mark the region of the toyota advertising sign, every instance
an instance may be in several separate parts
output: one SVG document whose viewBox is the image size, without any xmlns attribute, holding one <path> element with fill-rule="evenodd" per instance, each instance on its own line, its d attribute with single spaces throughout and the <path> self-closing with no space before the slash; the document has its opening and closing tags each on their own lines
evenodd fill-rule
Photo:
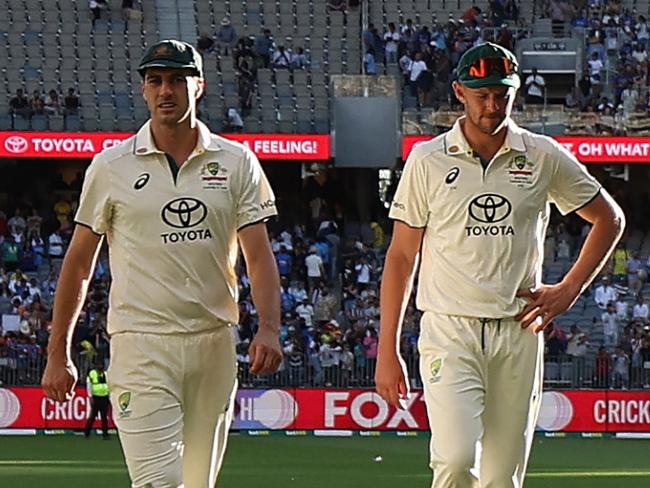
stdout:
<svg viewBox="0 0 650 488">
<path fill-rule="evenodd" d="M 428 424 L 422 389 L 412 391 L 403 409 L 394 409 L 372 390 L 360 389 L 240 389 L 237 394 L 232 428 L 247 430 L 301 430 L 418 431 L 428 431 Z M 650 432 L 650 391 L 578 390 L 544 391 L 537 429 L 548 432 Z M 57 402 L 47 399 L 41 388 L 0 388 L 0 429 L 82 429 L 91 410 L 85 389 L 78 388 L 74 398 L 66 402 Z"/>
<path fill-rule="evenodd" d="M 94 155 L 123 141 L 133 135 L 132 133 L 112 133 L 92 132 L 80 133 L 58 132 L 0 132 L 0 158 L 14 158 L 91 159 Z M 328 135 L 259 134 L 223 134 L 223 137 L 241 142 L 255 152 L 260 160 L 314 160 L 322 161 L 330 159 L 330 139 Z"/>
<path fill-rule="evenodd" d="M 576 156 L 578 160 L 584 163 L 650 163 L 650 137 L 601 137 L 579 136 L 558 136 L 554 138 Z M 404 136 L 402 144 L 402 158 L 406 160 L 412 149 L 416 144 L 426 141 L 431 140 L 433 136 Z"/>
</svg>

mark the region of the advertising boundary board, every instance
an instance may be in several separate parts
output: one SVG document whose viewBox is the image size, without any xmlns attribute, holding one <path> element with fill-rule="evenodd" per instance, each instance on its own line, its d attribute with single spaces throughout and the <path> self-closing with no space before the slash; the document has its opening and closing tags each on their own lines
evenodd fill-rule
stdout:
<svg viewBox="0 0 650 488">
<path fill-rule="evenodd" d="M 62 132 L 0 131 L 0 158 L 69 159 L 90 159 L 97 153 L 121 143 L 134 134 L 128 133 L 86 132 L 82 133 Z M 225 138 L 240 142 L 254 151 L 260 160 L 326 161 L 331 157 L 330 140 L 329 135 L 317 134 L 231 134 L 219 134 Z"/>
<path fill-rule="evenodd" d="M 383 431 L 408 436 L 410 432 L 429 431 L 425 408 L 421 389 L 412 391 L 406 403 L 406 409 L 398 410 L 388 404 L 371 389 L 346 389 L 299 388 L 295 389 L 239 389 L 237 396 L 232 429 L 259 433 L 277 431 L 308 432 L 348 435 L 352 432 L 371 436 Z M 650 391 L 592 390 L 555 390 L 544 392 L 537 430 L 556 435 L 573 432 L 610 433 L 650 433 Z M 85 389 L 79 387 L 73 399 L 62 404 L 45 398 L 42 388 L 0 388 L 0 429 L 16 429 L 17 434 L 21 429 L 56 431 L 83 428 L 90 409 Z M 137 393 L 132 393 L 131 402 L 137 401 Z M 95 420 L 94 427 L 99 428 L 99 421 Z M 111 420 L 110 427 L 115 427 Z"/>
<path fill-rule="evenodd" d="M 607 137 L 585 136 L 557 136 L 553 138 L 575 155 L 578 160 L 583 163 L 624 164 L 645 164 L 650 163 L 650 137 Z M 435 136 L 423 135 L 421 136 L 404 136 L 402 140 L 402 158 L 406 160 L 412 149 L 416 144 L 430 140 Z"/>
</svg>

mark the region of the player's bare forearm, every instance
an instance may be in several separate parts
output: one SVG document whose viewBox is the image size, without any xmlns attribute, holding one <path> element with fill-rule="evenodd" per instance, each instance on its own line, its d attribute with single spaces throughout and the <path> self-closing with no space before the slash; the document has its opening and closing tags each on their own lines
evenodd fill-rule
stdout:
<svg viewBox="0 0 650 488">
<path fill-rule="evenodd" d="M 401 325 L 412 288 L 412 284 L 423 233 L 423 229 L 417 229 L 400 222 L 396 222 L 394 227 L 393 236 L 386 258 L 383 272 L 380 299 L 380 315 L 381 319 L 377 364 L 375 375 L 376 390 L 382 398 L 397 408 L 403 407 L 403 402 L 408 396 L 409 389 L 406 366 L 399 352 L 399 338 Z"/>
<path fill-rule="evenodd" d="M 250 371 L 255 374 L 273 373 L 278 369 L 283 357 L 279 342 L 280 316 L 281 311 L 280 300 L 280 286 L 278 270 L 270 245 L 265 224 L 261 223 L 246 227 L 239 232 L 239 238 L 246 263 L 250 281 L 253 300 L 259 316 L 259 328 L 249 348 L 251 361 Z"/>
<path fill-rule="evenodd" d="M 582 248 L 578 258 L 572 267 L 564 277 L 562 283 L 575 290 L 577 295 L 586 289 L 605 264 L 612 251 L 624 232 L 625 226 L 625 217 L 623 211 L 606 191 L 602 190 L 601 194 L 585 207 L 577 212 L 581 217 L 591 223 L 592 227 Z"/>
<path fill-rule="evenodd" d="M 423 229 L 412 228 L 401 222 L 397 221 L 394 227 L 393 237 L 386 256 L 382 278 L 380 294 L 380 326 L 379 355 L 384 351 L 397 351 L 399 329 L 411 292 L 414 273 L 423 233 Z"/>
<path fill-rule="evenodd" d="M 601 194 L 577 213 L 593 225 L 589 233 L 577 260 L 561 282 L 554 285 L 542 285 L 535 290 L 521 289 L 517 292 L 517 296 L 526 298 L 530 301 L 526 306 L 515 318 L 520 321 L 524 328 L 536 323 L 535 332 L 541 332 L 552 322 L 554 318 L 568 310 L 575 302 L 579 296 L 602 268 L 624 231 L 625 221 L 624 214 L 620 208 L 603 189 Z"/>
<path fill-rule="evenodd" d="M 251 284 L 251 291 L 254 304 L 258 313 L 260 329 L 268 329 L 274 332 L 279 332 L 281 311 L 280 300 L 280 284 L 277 266 L 269 242 L 265 223 L 258 223 L 240 230 L 239 237 L 247 267 L 248 274 Z"/>
<path fill-rule="evenodd" d="M 398 350 L 398 336 L 400 331 L 403 314 L 412 291 L 412 280 L 416 259 L 411 261 L 391 253 L 389 248 L 385 261 L 380 293 L 380 326 L 379 355 Z"/>
<path fill-rule="evenodd" d="M 52 331 L 48 346 L 48 359 L 66 361 L 70 360 L 71 339 L 77 319 L 85 300 L 87 289 L 92 277 L 94 267 L 99 251 L 102 238 L 84 226 L 76 226 L 71 242 L 64 258 L 56 289 L 53 312 Z"/>
</svg>

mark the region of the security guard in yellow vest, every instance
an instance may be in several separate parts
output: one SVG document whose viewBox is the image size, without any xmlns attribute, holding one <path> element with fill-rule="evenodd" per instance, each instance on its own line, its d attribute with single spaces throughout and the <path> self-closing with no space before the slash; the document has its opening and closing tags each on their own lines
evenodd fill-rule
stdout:
<svg viewBox="0 0 650 488">
<path fill-rule="evenodd" d="M 91 403 L 91 411 L 86 423 L 84 431 L 84 436 L 88 438 L 95 419 L 99 412 L 101 418 L 103 438 L 108 440 L 108 409 L 110 404 L 109 397 L 109 390 L 106 379 L 106 375 L 104 369 L 103 361 L 97 363 L 96 367 L 89 372 L 87 378 L 87 388 Z"/>
</svg>

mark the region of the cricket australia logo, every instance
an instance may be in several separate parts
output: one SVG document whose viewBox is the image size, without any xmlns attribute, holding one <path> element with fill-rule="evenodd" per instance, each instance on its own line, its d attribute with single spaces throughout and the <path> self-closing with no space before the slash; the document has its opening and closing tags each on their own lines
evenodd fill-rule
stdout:
<svg viewBox="0 0 650 488">
<path fill-rule="evenodd" d="M 432 384 L 438 383 L 441 378 L 441 370 L 443 361 L 442 358 L 436 358 L 431 362 L 430 369 L 430 377 L 429 382 Z"/>
<path fill-rule="evenodd" d="M 203 166 L 201 173 L 202 187 L 207 190 L 229 190 L 229 174 L 227 167 L 224 166 L 217 162 L 209 162 Z"/>
<path fill-rule="evenodd" d="M 508 199 L 501 195 L 492 193 L 487 193 L 475 197 L 469 204 L 468 212 L 471 219 L 484 225 L 472 225 L 466 226 L 466 236 L 476 236 L 487 235 L 491 236 L 508 235 L 514 235 L 514 228 L 510 225 L 494 225 L 504 220 L 509 217 L 512 211 L 512 205 Z"/>
<path fill-rule="evenodd" d="M 125 418 L 131 416 L 131 410 L 128 408 L 130 404 L 131 396 L 131 392 L 126 391 L 121 393 L 118 397 L 118 401 L 119 413 L 120 418 Z"/>
</svg>

